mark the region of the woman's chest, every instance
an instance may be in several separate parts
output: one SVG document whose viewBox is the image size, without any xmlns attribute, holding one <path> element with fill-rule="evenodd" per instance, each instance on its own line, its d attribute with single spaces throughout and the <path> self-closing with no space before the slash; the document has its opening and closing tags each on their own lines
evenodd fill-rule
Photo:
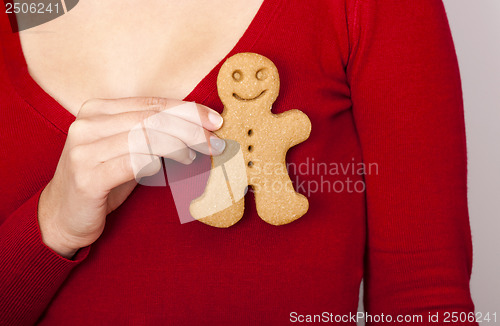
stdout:
<svg viewBox="0 0 500 326">
<path fill-rule="evenodd" d="M 113 98 L 139 96 L 154 96 L 184 99 L 210 71 L 235 45 L 246 30 L 262 4 L 263 0 L 237 1 L 218 0 L 214 1 L 193 1 L 177 2 L 169 1 L 127 2 L 109 1 L 105 3 L 93 1 L 82 2 L 67 14 L 53 21 L 20 33 L 21 43 L 30 74 L 37 83 L 75 116 L 82 103 L 89 98 Z"/>
</svg>

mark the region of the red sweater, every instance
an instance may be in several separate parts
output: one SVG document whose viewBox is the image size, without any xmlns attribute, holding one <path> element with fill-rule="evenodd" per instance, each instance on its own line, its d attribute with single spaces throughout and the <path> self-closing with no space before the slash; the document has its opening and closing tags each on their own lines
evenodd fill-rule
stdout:
<svg viewBox="0 0 500 326">
<path fill-rule="evenodd" d="M 245 216 L 234 226 L 223 230 L 197 222 L 180 224 L 169 187 L 138 186 L 121 207 L 108 216 L 105 232 L 94 244 L 79 251 L 73 261 L 62 258 L 42 243 L 37 222 L 37 203 L 40 192 L 52 177 L 73 117 L 29 77 L 17 34 L 10 33 L 5 13 L 1 17 L 0 106 L 0 324 L 13 325 L 161 325 L 283 325 L 315 314 L 334 319 L 356 313 L 360 283 L 363 277 L 365 309 L 372 316 L 422 315 L 423 321 L 414 325 L 441 325 L 427 322 L 429 312 L 444 321 L 446 312 L 473 312 L 469 286 L 472 263 L 472 248 L 467 206 L 466 151 L 461 84 L 454 46 L 441 0 L 347 0 L 301 1 L 265 0 L 254 21 L 229 55 L 246 51 L 264 54 L 278 66 L 281 82 L 280 95 L 272 110 L 277 113 L 296 108 L 306 112 L 312 123 L 311 137 L 288 152 L 291 177 L 298 191 L 308 196 L 310 207 L 308 213 L 293 223 L 278 227 L 267 224 L 257 216 L 252 195 L 247 193 Z M 216 89 L 217 65 L 198 85 L 186 99 L 223 111 Z M 359 172 L 360 161 L 366 164 L 365 174 Z"/>
</svg>

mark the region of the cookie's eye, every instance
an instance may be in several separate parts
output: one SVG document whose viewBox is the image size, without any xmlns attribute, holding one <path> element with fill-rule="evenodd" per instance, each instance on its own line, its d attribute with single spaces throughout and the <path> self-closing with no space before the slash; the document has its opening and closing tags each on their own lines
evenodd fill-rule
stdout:
<svg viewBox="0 0 500 326">
<path fill-rule="evenodd" d="M 243 76 L 241 71 L 239 70 L 235 70 L 232 75 L 232 76 L 235 81 L 239 81 L 241 80 Z"/>
<path fill-rule="evenodd" d="M 261 69 L 256 72 L 256 78 L 261 81 L 266 79 L 267 77 L 267 73 L 265 68 Z"/>
</svg>

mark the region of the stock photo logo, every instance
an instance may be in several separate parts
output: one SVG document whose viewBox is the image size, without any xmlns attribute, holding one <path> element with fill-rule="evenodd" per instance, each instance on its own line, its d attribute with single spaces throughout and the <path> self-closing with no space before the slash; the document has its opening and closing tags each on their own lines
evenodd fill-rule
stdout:
<svg viewBox="0 0 500 326">
<path fill-rule="evenodd" d="M 38 26 L 53 20 L 63 15 L 73 9 L 78 4 L 79 0 L 40 0 L 36 1 L 22 0 L 4 0 L 5 10 L 9 18 L 12 32 L 18 32 Z"/>
</svg>

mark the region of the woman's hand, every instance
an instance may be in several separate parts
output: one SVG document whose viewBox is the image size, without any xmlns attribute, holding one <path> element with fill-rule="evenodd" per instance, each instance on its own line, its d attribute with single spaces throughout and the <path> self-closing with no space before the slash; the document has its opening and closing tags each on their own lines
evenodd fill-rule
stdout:
<svg viewBox="0 0 500 326">
<path fill-rule="evenodd" d="M 122 204 L 137 184 L 140 177 L 155 175 L 161 168 L 161 156 L 189 165 L 196 156 L 194 149 L 205 154 L 218 155 L 224 150 L 225 143 L 210 132 L 219 129 L 222 124 L 222 118 L 218 113 L 202 105 L 176 100 L 156 98 L 126 98 L 113 100 L 89 100 L 83 104 L 74 123 L 70 127 L 66 142 L 53 178 L 43 191 L 40 197 L 38 212 L 39 223 L 44 243 L 62 256 L 69 258 L 80 248 L 90 245 L 101 235 L 104 228 L 106 215 Z"/>
</svg>

